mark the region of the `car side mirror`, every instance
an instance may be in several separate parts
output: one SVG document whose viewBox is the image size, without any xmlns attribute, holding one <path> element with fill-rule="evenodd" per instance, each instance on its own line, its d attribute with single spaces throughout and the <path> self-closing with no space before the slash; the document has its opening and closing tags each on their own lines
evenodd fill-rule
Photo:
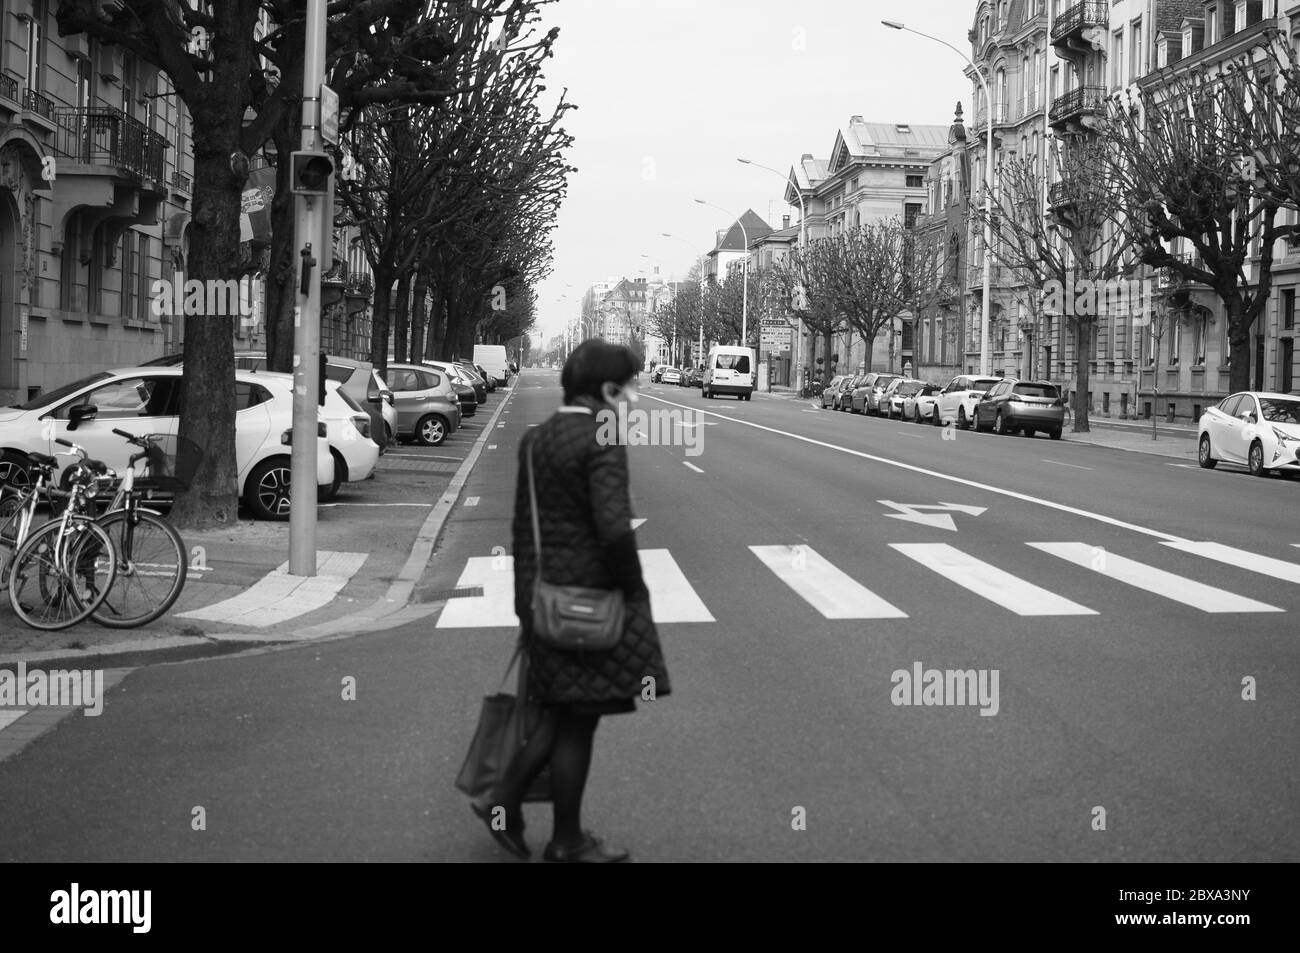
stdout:
<svg viewBox="0 0 1300 953">
<path fill-rule="evenodd" d="M 69 411 L 68 430 L 75 430 L 82 422 L 95 419 L 97 416 L 97 406 L 89 404 L 83 404 L 71 407 Z"/>
<path fill-rule="evenodd" d="M 1254 418 L 1254 412 L 1244 412 L 1239 415 L 1240 419 L 1247 422 L 1253 422 Z"/>
</svg>

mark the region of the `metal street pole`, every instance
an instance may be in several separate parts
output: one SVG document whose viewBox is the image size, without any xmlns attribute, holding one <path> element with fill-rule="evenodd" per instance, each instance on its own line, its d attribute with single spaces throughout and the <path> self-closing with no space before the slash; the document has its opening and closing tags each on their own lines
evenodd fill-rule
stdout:
<svg viewBox="0 0 1300 953">
<path fill-rule="evenodd" d="M 804 333 L 802 316 L 798 317 L 799 326 L 797 330 L 797 344 L 795 352 L 796 368 L 796 393 L 801 393 L 804 385 L 803 376 L 803 339 Z M 799 247 L 801 254 L 806 244 L 806 211 L 805 200 L 796 180 L 793 184 L 800 209 L 800 230 Z M 789 184 L 789 180 L 786 175 L 771 167 L 743 158 L 737 158 L 743 164 L 752 165 L 771 172 L 779 176 Z"/>
<path fill-rule="evenodd" d="M 295 310 L 294 351 L 294 388 L 292 422 L 289 574 L 300 576 L 315 576 L 316 572 L 318 398 L 321 371 L 319 357 L 321 293 L 319 268 L 312 268 L 304 292 L 300 281 Z M 326 35 L 325 0 L 307 0 L 306 37 L 303 76 L 302 126 L 300 143 L 303 150 L 323 150 L 320 91 L 324 81 Z M 298 194 L 295 199 L 295 244 L 299 249 L 300 267 L 307 269 L 320 260 L 323 249 L 312 247 L 324 237 L 324 210 L 329 198 Z"/>
<path fill-rule="evenodd" d="M 993 118 L 994 106 L 990 88 L 981 71 L 968 56 L 955 46 L 943 40 L 916 30 L 896 21 L 882 20 L 882 24 L 888 28 L 909 32 L 938 43 L 954 51 L 969 64 L 983 88 L 987 110 L 987 139 L 985 169 L 985 200 L 983 292 L 980 341 L 980 374 L 986 376 L 990 374 L 989 328 L 991 304 L 991 245 L 992 241 L 991 208 L 993 189 L 993 153 L 994 149 Z"/>
<path fill-rule="evenodd" d="M 742 333 L 740 346 L 747 347 L 747 305 L 749 246 L 747 232 L 740 218 L 736 217 L 735 222 L 741 228 L 744 245 L 744 256 L 742 260 Z M 696 202 L 723 212 L 728 215 L 732 215 L 732 213 L 721 207 L 697 198 Z"/>
</svg>

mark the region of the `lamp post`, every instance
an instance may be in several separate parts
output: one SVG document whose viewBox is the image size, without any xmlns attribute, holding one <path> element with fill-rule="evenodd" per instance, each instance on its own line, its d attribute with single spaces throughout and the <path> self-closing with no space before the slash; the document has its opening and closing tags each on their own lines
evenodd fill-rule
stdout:
<svg viewBox="0 0 1300 953">
<path fill-rule="evenodd" d="M 980 341 L 980 374 L 986 376 L 990 373 L 989 328 L 991 304 L 991 246 L 992 238 L 991 207 L 993 187 L 993 154 L 994 146 L 993 123 L 993 101 L 990 88 L 983 74 L 970 58 L 958 48 L 943 40 L 908 27 L 897 21 L 881 20 L 882 24 L 889 28 L 912 33 L 940 44 L 954 51 L 970 65 L 983 89 L 988 110 L 987 120 L 987 140 L 985 170 L 985 204 L 983 290 Z"/>
<path fill-rule="evenodd" d="M 698 285 L 699 289 L 700 320 L 699 337 L 699 361 L 701 366 L 705 358 L 704 349 L 704 263 L 705 255 L 694 244 L 683 238 L 667 233 L 661 233 L 664 238 L 671 238 L 685 243 L 697 253 L 700 268 Z"/>
<path fill-rule="evenodd" d="M 747 348 L 747 303 L 748 277 L 749 245 L 747 232 L 740 218 L 736 217 L 736 224 L 741 228 L 744 245 L 744 251 L 742 261 L 742 335 L 740 345 Z M 721 207 L 697 198 L 695 203 L 711 207 L 728 215 L 733 215 Z"/>
<path fill-rule="evenodd" d="M 796 393 L 801 393 L 804 385 L 803 376 L 803 320 L 799 318 L 799 327 L 797 331 L 797 346 L 795 354 L 796 378 Z M 800 229 L 799 248 L 802 253 L 806 243 L 806 213 L 805 200 L 796 180 L 794 184 L 796 197 L 799 201 L 800 211 Z M 786 175 L 773 168 L 742 157 L 737 157 L 740 163 L 757 167 L 771 172 L 779 176 L 789 184 L 789 180 Z"/>
</svg>

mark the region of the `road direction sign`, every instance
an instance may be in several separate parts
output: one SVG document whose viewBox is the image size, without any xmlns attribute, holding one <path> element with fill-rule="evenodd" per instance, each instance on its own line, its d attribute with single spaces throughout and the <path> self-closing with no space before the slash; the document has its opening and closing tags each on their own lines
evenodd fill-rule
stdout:
<svg viewBox="0 0 1300 953">
<path fill-rule="evenodd" d="M 926 504 L 901 504 L 886 500 L 878 500 L 879 504 L 901 511 L 897 513 L 883 514 L 889 517 L 918 523 L 935 528 L 958 531 L 950 513 L 959 512 L 974 516 L 981 515 L 987 508 L 960 504 L 940 503 L 936 505 Z"/>
</svg>

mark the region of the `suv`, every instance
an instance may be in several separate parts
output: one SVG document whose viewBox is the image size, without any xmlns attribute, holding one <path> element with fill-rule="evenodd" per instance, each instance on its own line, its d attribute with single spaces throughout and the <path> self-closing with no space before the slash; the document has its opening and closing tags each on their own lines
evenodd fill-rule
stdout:
<svg viewBox="0 0 1300 953">
<path fill-rule="evenodd" d="M 461 420 L 460 405 L 451 380 L 446 373 L 430 367 L 412 364 L 389 364 L 388 378 L 393 386 L 398 420 L 397 439 L 401 441 L 413 439 L 425 446 L 438 446 L 452 433 L 459 429 Z"/>
<path fill-rule="evenodd" d="M 1013 434 L 1019 431 L 1026 437 L 1032 437 L 1038 429 L 1046 431 L 1054 441 L 1061 439 L 1064 422 L 1064 402 L 1056 385 L 1048 382 L 1011 379 L 1004 379 L 992 387 L 976 405 L 974 427 L 980 431 L 990 426 L 997 434 Z"/>
<path fill-rule="evenodd" d="M 177 433 L 184 381 L 181 367 L 156 365 L 118 369 L 96 373 L 32 399 L 23 405 L 0 410 L 0 475 L 19 486 L 30 482 L 28 453 L 61 453 L 54 441 L 60 438 L 82 445 L 88 455 L 124 472 L 134 448 L 113 432 L 114 427 L 140 435 Z M 234 385 L 236 400 L 235 433 L 237 484 L 241 497 L 256 518 L 288 520 L 293 396 L 292 380 L 280 375 L 236 371 Z M 331 427 L 330 418 L 323 417 L 318 441 L 316 482 L 324 493 L 333 485 L 335 470 L 326 436 Z M 70 458 L 59 457 L 61 465 Z"/>
<path fill-rule="evenodd" d="M 973 428 L 975 407 L 988 390 L 1002 380 L 1002 378 L 967 375 L 960 375 L 953 378 L 950 382 L 939 394 L 935 404 L 938 424 L 943 425 L 954 423 L 961 429 Z"/>
</svg>

